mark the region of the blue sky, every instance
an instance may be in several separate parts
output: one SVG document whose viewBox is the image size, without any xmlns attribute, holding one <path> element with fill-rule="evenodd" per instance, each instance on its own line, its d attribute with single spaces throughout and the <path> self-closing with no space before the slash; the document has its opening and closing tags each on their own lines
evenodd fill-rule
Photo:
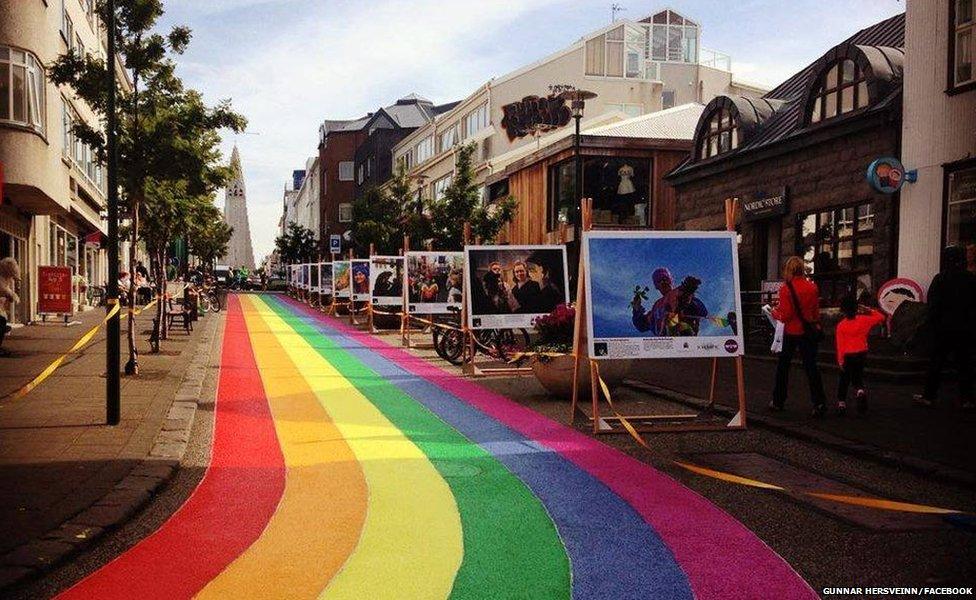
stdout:
<svg viewBox="0 0 976 600">
<path fill-rule="evenodd" d="M 237 109 L 249 118 L 249 135 L 225 136 L 226 155 L 236 141 L 240 147 L 247 186 L 251 230 L 257 261 L 273 248 L 284 183 L 316 152 L 318 126 L 324 118 L 354 118 L 414 91 L 438 103 L 460 99 L 492 77 L 499 76 L 561 49 L 610 21 L 610 2 L 601 0 L 454 0 L 165 0 L 167 11 L 161 25 L 186 24 L 194 30 L 194 41 L 180 61 L 179 71 L 188 84 L 202 91 L 210 102 L 230 97 Z M 667 2 L 620 0 L 622 18 L 637 19 L 669 6 L 702 24 L 702 47 L 731 54 L 736 76 L 769 86 L 775 85 L 857 30 L 904 10 L 902 0 L 671 0 Z"/>
<path fill-rule="evenodd" d="M 595 337 L 644 337 L 632 326 L 632 310 L 629 303 L 633 300 L 635 286 L 648 287 L 648 300 L 642 303 L 646 312 L 661 295 L 654 287 L 651 272 L 660 267 L 668 268 L 676 288 L 686 276 L 695 276 L 701 283 L 696 295 L 703 303 L 710 316 L 724 316 L 735 310 L 735 289 L 730 241 L 726 238 L 696 239 L 618 239 L 594 239 L 589 243 L 594 327 Z M 728 334 L 729 329 L 703 321 L 699 332 L 700 336 Z"/>
</svg>

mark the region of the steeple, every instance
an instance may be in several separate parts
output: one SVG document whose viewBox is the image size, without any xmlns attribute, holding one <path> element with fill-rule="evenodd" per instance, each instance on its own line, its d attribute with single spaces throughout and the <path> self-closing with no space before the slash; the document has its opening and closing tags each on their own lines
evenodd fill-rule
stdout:
<svg viewBox="0 0 976 600">
<path fill-rule="evenodd" d="M 243 180 L 243 175 L 239 152 L 235 142 L 232 153 L 229 165 L 232 171 L 232 177 L 236 180 Z"/>
<path fill-rule="evenodd" d="M 254 262 L 246 203 L 246 191 L 243 172 L 239 150 L 235 143 L 229 165 L 232 172 L 231 178 L 225 189 L 225 197 L 223 217 L 225 222 L 232 228 L 232 234 L 228 247 L 227 256 L 222 258 L 222 262 L 233 268 L 243 267 L 254 270 Z"/>
</svg>

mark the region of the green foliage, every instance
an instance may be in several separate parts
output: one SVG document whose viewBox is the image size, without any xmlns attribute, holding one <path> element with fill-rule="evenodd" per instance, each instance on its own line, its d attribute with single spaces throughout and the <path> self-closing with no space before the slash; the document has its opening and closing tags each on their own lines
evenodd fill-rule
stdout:
<svg viewBox="0 0 976 600">
<path fill-rule="evenodd" d="M 211 204 L 212 211 L 208 210 L 201 210 L 203 214 L 198 217 L 188 232 L 188 246 L 191 253 L 198 257 L 203 264 L 211 267 L 218 257 L 226 255 L 233 230 L 223 219 L 219 211 Z"/>
<path fill-rule="evenodd" d="M 377 254 L 398 254 L 402 243 L 402 233 L 396 218 L 402 206 L 394 199 L 393 195 L 377 188 L 370 188 L 358 199 L 353 204 L 352 209 L 353 215 L 352 236 L 357 253 L 362 256 L 368 253 L 370 244 L 374 244 Z"/>
<path fill-rule="evenodd" d="M 430 215 L 432 236 L 437 247 L 444 250 L 459 250 L 463 244 L 463 231 L 465 222 L 470 224 L 472 235 L 486 242 L 493 241 L 505 224 L 511 221 L 515 214 L 517 206 L 515 199 L 509 197 L 490 204 L 483 198 L 480 187 L 475 181 L 472 157 L 475 150 L 475 144 L 468 144 L 456 148 L 454 175 L 451 182 L 439 200 L 430 199 L 428 211 Z"/>
<path fill-rule="evenodd" d="M 299 224 L 293 222 L 288 224 L 286 232 L 275 240 L 280 259 L 283 264 L 293 264 L 311 262 L 317 259 L 317 249 L 318 245 L 315 234 L 309 229 Z"/>
</svg>

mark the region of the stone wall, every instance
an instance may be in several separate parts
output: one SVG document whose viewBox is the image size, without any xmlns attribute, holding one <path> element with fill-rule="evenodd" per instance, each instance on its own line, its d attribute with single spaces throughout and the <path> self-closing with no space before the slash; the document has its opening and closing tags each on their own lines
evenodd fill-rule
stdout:
<svg viewBox="0 0 976 600">
<path fill-rule="evenodd" d="M 811 211 L 871 201 L 875 215 L 874 260 L 871 282 L 875 288 L 892 276 L 896 250 L 898 194 L 887 196 L 874 192 L 865 181 L 865 172 L 869 163 L 880 156 L 898 156 L 899 130 L 889 124 L 885 124 L 742 166 L 733 166 L 718 173 L 675 185 L 677 193 L 676 229 L 693 230 L 716 230 L 725 228 L 724 201 L 728 197 L 753 198 L 758 193 L 769 196 L 779 194 L 785 185 L 788 189 L 788 214 L 780 218 L 782 226 L 780 256 L 784 258 L 796 253 L 796 238 L 797 216 Z M 739 230 L 743 237 L 740 246 L 740 267 L 744 289 L 757 289 L 759 282 L 754 274 L 753 246 L 756 229 L 752 223 L 742 223 L 740 217 Z"/>
</svg>

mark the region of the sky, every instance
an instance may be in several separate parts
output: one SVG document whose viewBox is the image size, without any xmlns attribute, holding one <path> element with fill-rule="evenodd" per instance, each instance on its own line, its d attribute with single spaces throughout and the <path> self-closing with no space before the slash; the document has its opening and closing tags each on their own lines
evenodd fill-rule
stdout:
<svg viewBox="0 0 976 600">
<path fill-rule="evenodd" d="M 190 49 L 178 59 L 178 71 L 188 85 L 201 91 L 211 104 L 226 98 L 250 121 L 246 134 L 226 133 L 222 147 L 227 158 L 235 142 L 239 147 L 245 176 L 250 227 L 257 262 L 273 250 L 284 190 L 293 170 L 304 168 L 305 160 L 317 152 L 318 127 L 324 119 L 356 118 L 415 92 L 438 103 L 462 99 L 484 83 L 568 46 L 611 20 L 611 1 L 594 0 L 165 0 L 166 14 L 158 26 L 187 25 L 194 31 Z M 618 18 L 638 20 L 667 6 L 702 24 L 702 47 L 732 55 L 732 70 L 738 78 L 771 87 L 802 68 L 854 32 L 904 10 L 904 0 L 619 0 Z"/>
</svg>

